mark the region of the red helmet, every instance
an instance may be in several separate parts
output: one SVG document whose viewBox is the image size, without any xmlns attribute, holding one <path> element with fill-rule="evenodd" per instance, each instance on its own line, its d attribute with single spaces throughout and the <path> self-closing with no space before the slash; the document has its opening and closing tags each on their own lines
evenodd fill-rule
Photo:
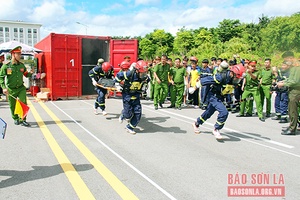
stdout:
<svg viewBox="0 0 300 200">
<path fill-rule="evenodd" d="M 112 67 L 109 62 L 105 62 L 103 63 L 102 64 L 102 70 L 106 73 L 110 71 L 111 69 L 112 71 Z"/>
<path fill-rule="evenodd" d="M 124 61 L 120 64 L 120 68 L 123 70 L 126 70 L 130 68 L 130 63 L 126 61 Z"/>
<path fill-rule="evenodd" d="M 145 61 L 141 60 L 137 62 L 135 68 L 141 73 L 147 72 L 148 70 L 147 63 Z"/>
<path fill-rule="evenodd" d="M 235 74 L 235 77 L 239 79 L 242 78 L 246 70 L 244 66 L 241 64 L 236 65 L 232 66 L 230 70 Z"/>
</svg>

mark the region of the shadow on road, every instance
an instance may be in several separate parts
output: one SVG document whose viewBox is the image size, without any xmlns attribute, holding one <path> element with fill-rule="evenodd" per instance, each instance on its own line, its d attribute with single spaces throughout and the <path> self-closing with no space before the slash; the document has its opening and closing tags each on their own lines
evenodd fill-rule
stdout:
<svg viewBox="0 0 300 200">
<path fill-rule="evenodd" d="M 64 172 L 63 168 L 68 170 L 65 171 L 74 171 L 72 167 L 74 167 L 76 171 L 85 171 L 94 168 L 93 165 L 89 164 L 79 164 L 81 165 L 67 163 L 63 163 L 61 164 L 50 166 L 32 166 L 33 169 L 28 171 L 7 170 L 0 170 L 0 176 L 6 176 L 11 177 L 0 182 L 0 188 L 4 188 L 30 181 L 39 180 L 37 179 L 42 179 L 54 176 Z"/>
<path fill-rule="evenodd" d="M 158 125 L 165 122 L 171 117 L 160 117 L 150 118 L 146 118 L 143 116 L 138 126 L 143 128 L 144 130 L 141 132 L 137 132 L 140 133 L 150 133 L 161 132 L 168 133 L 172 132 L 173 133 L 179 133 L 184 134 L 188 132 L 185 130 L 181 130 L 180 127 L 175 126 L 169 127 L 165 127 Z"/>
</svg>

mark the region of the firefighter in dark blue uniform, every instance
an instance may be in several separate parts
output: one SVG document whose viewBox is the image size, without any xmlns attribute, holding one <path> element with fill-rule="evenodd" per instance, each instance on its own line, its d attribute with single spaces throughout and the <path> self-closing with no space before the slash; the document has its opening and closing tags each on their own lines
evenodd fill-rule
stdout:
<svg viewBox="0 0 300 200">
<path fill-rule="evenodd" d="M 108 79 L 114 79 L 114 73 L 113 68 L 110 63 L 106 62 L 105 63 L 103 59 L 99 59 L 98 62 L 98 63 L 94 68 L 90 70 L 88 74 L 92 81 L 92 83 L 95 87 L 96 93 L 97 91 L 98 96 L 95 102 L 94 108 L 94 112 L 97 116 L 98 112 L 98 107 L 101 109 L 103 116 L 107 115 L 107 114 L 105 110 L 105 97 L 107 93 L 107 89 L 99 85 L 98 82 L 101 78 Z"/>
<path fill-rule="evenodd" d="M 121 71 L 117 73 L 115 80 L 119 83 L 122 88 L 122 92 L 123 108 L 122 113 L 119 119 L 121 123 L 125 119 L 128 123 L 126 126 L 126 131 L 132 134 L 136 134 L 134 129 L 138 124 L 141 118 L 142 113 L 142 109 L 140 100 L 143 86 L 143 84 L 148 84 L 149 80 L 147 73 L 147 64 L 145 61 L 141 60 L 136 63 L 131 65 L 130 69 L 126 71 Z M 128 69 L 130 65 L 130 62 L 123 61 L 120 66 L 123 69 Z"/>
<path fill-rule="evenodd" d="M 221 68 L 222 66 L 222 70 L 218 71 L 215 75 L 211 76 L 208 76 L 201 78 L 201 85 L 205 86 L 209 86 L 210 88 L 208 92 L 209 99 L 209 103 L 207 108 L 203 114 L 199 117 L 197 119 L 195 123 L 193 123 L 194 132 L 198 134 L 200 133 L 199 126 L 202 124 L 213 115 L 215 111 L 219 112 L 217 119 L 217 121 L 214 127 L 213 133 L 217 140 L 218 139 L 222 139 L 222 137 L 219 131 L 221 129 L 222 129 L 228 116 L 228 111 L 223 103 L 224 96 L 222 94 L 222 89 L 224 85 L 229 84 L 233 84 L 233 81 L 237 82 L 234 77 L 234 73 L 232 71 L 228 70 L 229 64 L 223 61 L 220 65 Z"/>
</svg>

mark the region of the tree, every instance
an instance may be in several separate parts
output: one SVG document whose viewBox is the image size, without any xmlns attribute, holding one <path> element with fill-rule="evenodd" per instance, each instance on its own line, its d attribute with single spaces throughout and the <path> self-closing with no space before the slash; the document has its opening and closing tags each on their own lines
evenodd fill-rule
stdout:
<svg viewBox="0 0 300 200">
<path fill-rule="evenodd" d="M 176 36 L 174 40 L 174 48 L 173 50 L 177 53 L 182 56 L 187 54 L 192 48 L 194 45 L 194 40 L 192 32 L 187 30 L 184 27 L 180 29 L 179 32 L 176 33 Z"/>
<path fill-rule="evenodd" d="M 240 37 L 241 32 L 242 34 L 241 24 L 239 20 L 235 20 L 225 19 L 223 21 L 219 23 L 218 28 L 217 26 L 216 31 L 221 42 L 225 42 L 230 40 L 231 39 L 235 37 Z"/>
<path fill-rule="evenodd" d="M 261 50 L 266 53 L 270 54 L 275 51 L 285 51 L 289 50 L 300 51 L 300 14 L 296 13 L 290 17 L 277 17 L 269 23 L 267 27 L 261 30 L 261 37 L 265 39 L 262 42 L 262 46 Z"/>
<path fill-rule="evenodd" d="M 157 45 L 153 43 L 148 38 L 144 38 L 139 42 L 140 56 L 141 57 L 143 57 L 145 59 L 153 59 L 157 49 Z"/>
</svg>

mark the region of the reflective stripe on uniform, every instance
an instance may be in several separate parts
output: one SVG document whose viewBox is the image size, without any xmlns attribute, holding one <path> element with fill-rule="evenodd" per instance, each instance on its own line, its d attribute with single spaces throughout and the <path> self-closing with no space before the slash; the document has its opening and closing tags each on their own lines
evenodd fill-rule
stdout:
<svg viewBox="0 0 300 200">
<path fill-rule="evenodd" d="M 226 122 L 222 122 L 216 121 L 216 123 L 220 125 L 224 125 L 225 123 Z"/>
<path fill-rule="evenodd" d="M 93 67 L 92 71 L 93 69 L 94 74 L 98 74 L 94 69 Z"/>
<path fill-rule="evenodd" d="M 218 84 L 219 84 L 221 83 L 217 80 L 215 75 L 212 77 L 214 77 L 214 81 Z"/>
<path fill-rule="evenodd" d="M 126 71 L 123 72 L 125 80 L 128 80 L 126 73 Z"/>
<path fill-rule="evenodd" d="M 203 120 L 203 124 L 205 121 L 201 116 L 199 117 L 202 122 Z"/>
</svg>

